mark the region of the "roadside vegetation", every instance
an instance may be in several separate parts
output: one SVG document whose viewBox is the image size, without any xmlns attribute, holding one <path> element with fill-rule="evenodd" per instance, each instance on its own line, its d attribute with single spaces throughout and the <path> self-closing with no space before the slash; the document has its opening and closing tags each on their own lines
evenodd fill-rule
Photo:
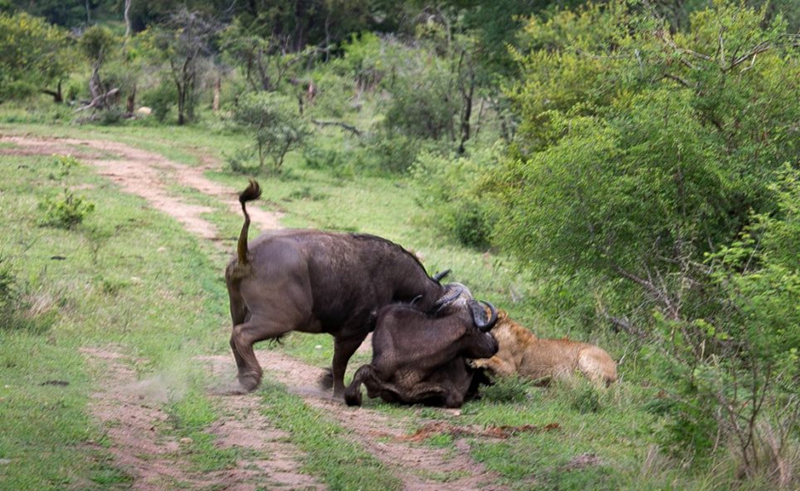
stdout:
<svg viewBox="0 0 800 491">
<path fill-rule="evenodd" d="M 620 382 L 604 391 L 576 379 L 541 388 L 520 380 L 501 381 L 455 417 L 445 411 L 365 401 L 368 407 L 424 423 L 541 428 L 500 440 L 466 435 L 473 456 L 514 489 L 796 489 L 800 484 L 800 255 L 800 41 L 800 11 L 795 1 L 531 2 L 311 2 L 313 9 L 270 8 L 258 1 L 228 9 L 228 2 L 98 1 L 67 9 L 62 2 L 0 1 L 0 134 L 116 140 L 190 166 L 215 164 L 206 176 L 237 190 L 252 175 L 265 187 L 263 207 L 284 212 L 283 225 L 375 233 L 415 250 L 430 272 L 451 268 L 454 277 L 544 338 L 566 336 L 600 345 L 619 361 Z M 228 353 L 227 297 L 221 272 L 228 256 L 126 193 L 71 155 L 39 156 L 16 152 L 13 143 L 0 143 L 0 421 L 0 481 L 15 489 L 126 488 L 132 479 L 112 462 L 103 430 L 90 420 L 87 404 L 99 377 L 79 349 L 114 345 L 131 358 L 140 376 L 169 371 L 184 387 L 165 406 L 171 416 L 160 431 L 192 440 L 191 459 L 202 469 L 225 469 L 236 457 L 215 445 L 204 430 L 219 417 L 193 356 Z M 400 486 L 331 420 L 277 384 L 263 387 L 264 413 L 291 431 L 291 439 L 309 454 L 305 469 L 333 489 L 394 488 Z M 177 186 L 170 191 L 203 206 L 230 251 L 242 221 L 224 205 Z M 281 349 L 316 366 L 331 363 L 330 338 L 294 334 Z M 423 444 L 452 448 L 457 437 L 443 432 Z M 367 358 L 357 354 L 350 371 Z"/>
</svg>

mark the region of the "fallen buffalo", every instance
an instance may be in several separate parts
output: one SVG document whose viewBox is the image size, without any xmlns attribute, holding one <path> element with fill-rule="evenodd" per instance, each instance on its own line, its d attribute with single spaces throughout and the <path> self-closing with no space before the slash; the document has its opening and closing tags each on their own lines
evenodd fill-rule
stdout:
<svg viewBox="0 0 800 491">
<path fill-rule="evenodd" d="M 417 403 L 455 408 L 476 395 L 478 383 L 486 380 L 467 364 L 466 358 L 489 358 L 497 352 L 499 346 L 490 332 L 497 319 L 495 308 L 486 302 L 491 314 L 487 320 L 483 306 L 473 298 L 464 287 L 458 299 L 435 314 L 428 314 L 408 305 L 389 305 L 380 310 L 372 338 L 373 356 L 371 364 L 361 366 L 356 372 L 352 382 L 345 391 L 345 400 L 348 405 L 362 405 L 361 385 L 365 384 L 369 398 L 379 397 L 386 401 L 407 404 Z"/>
</svg>

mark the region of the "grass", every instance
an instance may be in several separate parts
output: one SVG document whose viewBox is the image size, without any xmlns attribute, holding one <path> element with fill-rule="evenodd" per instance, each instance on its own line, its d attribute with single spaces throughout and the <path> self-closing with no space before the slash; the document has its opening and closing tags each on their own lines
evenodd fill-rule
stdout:
<svg viewBox="0 0 800 491">
<path fill-rule="evenodd" d="M 52 157 L 0 156 L 0 256 L 10 268 L 24 309 L 16 317 L 33 321 L 0 320 L 0 459 L 0 481 L 10 489 L 122 489 L 130 485 L 131 476 L 114 465 L 103 428 L 89 418 L 87 405 L 97 378 L 77 349 L 112 345 L 138 360 L 134 367 L 142 378 L 167 373 L 175 392 L 164 408 L 169 418 L 160 432 L 187 441 L 180 451 L 197 470 L 222 470 L 235 464 L 237 452 L 217 447 L 206 430 L 221 416 L 204 392 L 204 379 L 190 361 L 194 355 L 229 353 L 227 300 L 221 272 L 230 254 L 188 235 L 178 223 L 148 208 L 142 199 L 119 192 L 113 184 L 84 167 L 75 168 L 66 179 L 97 207 L 73 230 L 38 227 L 40 200 L 62 189 Z M 686 470 L 673 456 L 657 451 L 667 419 L 647 410 L 660 388 L 650 377 L 648 362 L 633 348 L 620 370 L 623 382 L 601 392 L 580 381 L 538 388 L 521 381 L 503 381 L 485 391 L 483 399 L 466 404 L 458 417 L 437 409 L 400 407 L 369 399 L 364 404 L 389 416 L 410 418 L 412 427 L 437 418 L 455 425 L 510 426 L 559 424 L 557 430 L 519 434 L 507 439 L 467 438 L 474 458 L 496 473 L 511 489 L 726 489 L 737 481 L 724 460 L 715 472 L 705 468 Z M 465 282 L 475 294 L 509 310 L 512 316 L 539 329 L 537 310 L 525 302 L 514 303 L 511 295 L 527 298 L 540 284 L 509 259 L 462 248 L 428 225 L 424 212 L 415 203 L 413 185 L 403 178 L 359 177 L 345 180 L 323 170 L 305 168 L 297 154 L 291 154 L 283 176 L 260 178 L 265 195 L 256 206 L 285 212 L 284 226 L 360 231 L 382 235 L 416 250 L 430 271 L 453 268 L 452 280 Z M 278 385 L 266 384 L 261 390 L 264 414 L 307 454 L 303 469 L 333 489 L 398 489 L 400 485 L 375 458 L 350 439 L 340 426 Z M 96 139 L 110 139 L 153 151 L 188 165 L 198 165 L 204 155 L 217 159 L 244 143 L 242 137 L 195 127 L 82 127 L 17 124 L 0 126 L 0 132 Z M 204 216 L 219 229 L 224 249 L 232 251 L 242 218 L 198 192 L 176 186 L 170 189 L 192 202 L 214 209 Z M 331 336 L 291 334 L 281 349 L 311 364 L 328 367 L 332 356 Z M 210 178 L 239 190 L 246 177 L 224 171 L 206 173 Z M 626 348 L 624 341 L 605 335 L 604 345 L 617 359 Z M 455 439 L 443 434 L 425 444 L 453 450 Z M 370 358 L 360 353 L 350 363 L 349 374 Z M 49 381 L 67 381 L 68 385 L 40 385 Z"/>
<path fill-rule="evenodd" d="M 286 392 L 284 387 L 266 382 L 260 392 L 263 396 L 264 412 L 275 426 L 290 433 L 292 439 L 306 454 L 305 468 L 310 472 L 322 476 L 329 489 L 370 489 L 391 491 L 402 489 L 401 482 L 389 473 L 381 462 L 347 437 L 347 433 L 338 425 L 327 419 L 323 412 L 303 404 L 302 399 Z"/>
</svg>

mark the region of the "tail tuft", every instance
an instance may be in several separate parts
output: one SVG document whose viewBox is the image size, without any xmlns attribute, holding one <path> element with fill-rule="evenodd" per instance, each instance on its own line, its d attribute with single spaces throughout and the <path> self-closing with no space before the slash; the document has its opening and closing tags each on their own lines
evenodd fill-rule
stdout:
<svg viewBox="0 0 800 491">
<path fill-rule="evenodd" d="M 248 187 L 240 193 L 239 198 L 240 203 L 243 205 L 247 202 L 252 201 L 257 199 L 262 195 L 262 191 L 258 182 L 254 179 L 250 177 Z"/>
</svg>

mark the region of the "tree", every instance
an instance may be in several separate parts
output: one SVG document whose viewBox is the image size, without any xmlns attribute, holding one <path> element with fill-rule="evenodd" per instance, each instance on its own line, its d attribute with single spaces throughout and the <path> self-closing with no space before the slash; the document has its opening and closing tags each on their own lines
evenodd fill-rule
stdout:
<svg viewBox="0 0 800 491">
<path fill-rule="evenodd" d="M 90 62 L 92 67 L 92 73 L 89 80 L 89 90 L 91 97 L 91 102 L 84 108 L 103 109 L 108 105 L 107 97 L 113 94 L 119 88 L 112 88 L 107 86 L 103 81 L 100 72 L 106 62 L 116 43 L 116 39 L 112 32 L 108 28 L 101 26 L 93 26 L 85 30 L 79 41 L 79 45 Z"/>
<path fill-rule="evenodd" d="M 263 169 L 267 158 L 271 157 L 273 161 L 273 170 L 280 172 L 286 154 L 292 149 L 302 144 L 309 134 L 309 130 L 306 123 L 295 110 L 296 106 L 292 99 L 277 93 L 254 92 L 246 94 L 240 99 L 234 113 L 234 121 L 250 130 L 254 138 L 259 162 L 259 170 Z"/>
<path fill-rule="evenodd" d="M 797 170 L 800 147 L 796 126 L 800 116 L 800 59 L 780 17 L 770 22 L 764 12 L 722 0 L 690 17 L 691 31 L 672 34 L 664 22 L 621 1 L 530 19 L 516 55 L 524 78 L 508 90 L 521 119 L 517 140 L 495 183 L 499 204 L 498 241 L 538 270 L 591 279 L 599 315 L 632 334 L 643 335 L 658 346 L 688 391 L 677 396 L 683 444 L 714 446 L 715 431 L 739 442 L 744 473 L 751 476 L 758 468 L 755 426 L 763 423 L 764 401 L 785 401 L 796 371 L 781 368 L 793 356 L 783 334 L 792 320 L 789 305 L 797 305 L 796 262 L 777 269 L 757 241 L 747 245 L 755 233 L 769 216 L 767 230 L 788 230 L 786 208 L 798 197 L 785 198 L 773 191 L 786 164 Z M 769 290 L 781 291 L 783 281 L 790 292 L 774 295 L 776 318 L 763 311 L 756 316 L 752 306 L 768 304 Z M 707 424 L 687 425 L 695 417 L 711 418 Z M 730 419 L 751 421 L 743 427 L 726 423 Z M 688 439 L 685 428 L 697 428 Z"/>
<path fill-rule="evenodd" d="M 196 104 L 196 92 L 201 58 L 211 54 L 210 45 L 211 41 L 221 28 L 220 24 L 211 20 L 198 12 L 181 9 L 173 14 L 163 29 L 159 29 L 156 35 L 156 43 L 162 55 L 169 65 L 169 73 L 177 91 L 178 124 L 182 125 L 194 119 L 194 111 Z"/>
<path fill-rule="evenodd" d="M 23 97 L 37 91 L 53 96 L 55 102 L 63 102 L 62 83 L 69 75 L 75 61 L 72 38 L 63 29 L 50 25 L 42 19 L 24 13 L 9 15 L 0 13 L 0 100 L 12 97 Z"/>
</svg>

